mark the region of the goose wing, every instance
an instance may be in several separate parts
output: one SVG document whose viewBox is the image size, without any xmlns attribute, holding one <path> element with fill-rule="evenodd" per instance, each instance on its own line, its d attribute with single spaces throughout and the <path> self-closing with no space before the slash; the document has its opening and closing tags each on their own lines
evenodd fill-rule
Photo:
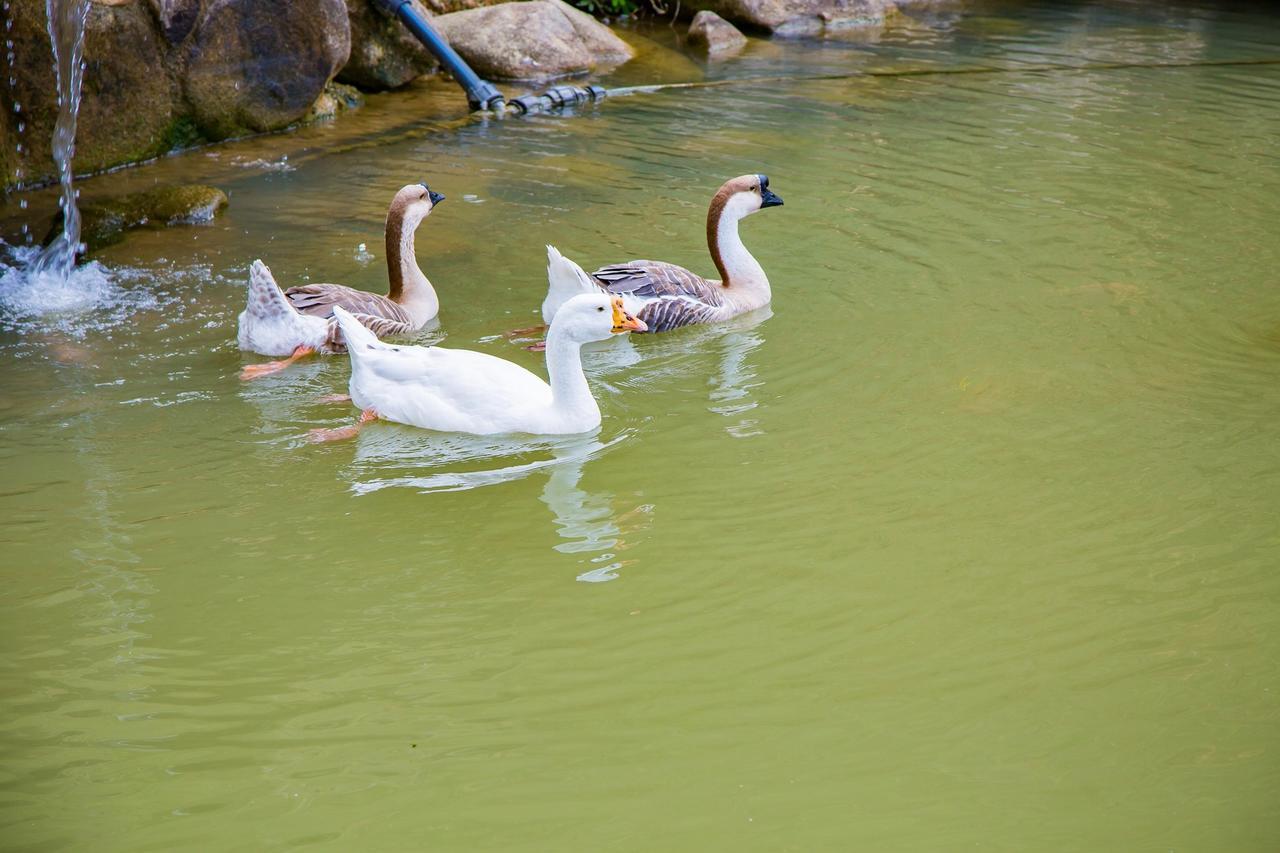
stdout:
<svg viewBox="0 0 1280 853">
<path fill-rule="evenodd" d="M 383 295 L 358 290 L 338 284 L 318 283 L 292 287 L 284 292 L 294 309 L 300 313 L 325 318 L 333 318 L 333 306 L 338 305 L 351 313 L 379 337 L 404 337 L 416 330 L 408 313 L 402 306 Z M 345 346 L 341 332 L 336 322 L 330 322 L 326 343 L 337 352 L 344 352 Z"/>
<path fill-rule="evenodd" d="M 719 282 L 709 281 L 682 267 L 664 262 L 640 260 L 623 264 L 607 266 L 595 271 L 591 276 L 608 292 L 642 301 L 644 305 L 635 312 L 649 327 L 650 332 L 665 331 L 687 325 L 710 322 L 717 319 L 724 304 L 723 289 Z"/>
<path fill-rule="evenodd" d="M 407 311 L 400 305 L 384 295 L 358 290 L 338 284 L 320 283 L 291 287 L 284 292 L 294 308 L 300 313 L 328 318 L 333 317 L 333 305 L 339 305 L 353 314 L 360 314 L 411 325 L 411 319 Z"/>
</svg>

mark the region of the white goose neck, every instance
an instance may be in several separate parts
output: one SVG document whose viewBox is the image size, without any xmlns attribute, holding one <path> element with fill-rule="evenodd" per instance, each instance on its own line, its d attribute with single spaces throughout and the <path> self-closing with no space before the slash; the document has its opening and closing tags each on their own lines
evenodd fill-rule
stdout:
<svg viewBox="0 0 1280 853">
<path fill-rule="evenodd" d="M 571 338 L 553 324 L 547 336 L 545 356 L 552 394 L 552 408 L 558 412 L 576 418 L 593 419 L 598 423 L 600 416 L 599 408 L 591 392 L 583 370 L 580 353 L 581 343 Z"/>
<path fill-rule="evenodd" d="M 433 287 L 417 263 L 414 240 L 417 228 L 423 217 L 418 217 L 388 220 L 386 236 L 386 249 L 390 286 L 389 297 L 406 309 L 417 325 L 422 325 L 437 315 L 439 307 L 438 297 Z"/>
<path fill-rule="evenodd" d="M 755 209 L 747 207 L 751 200 L 743 192 L 730 198 L 720 211 L 713 229 L 709 229 L 710 244 L 709 249 L 722 277 L 722 283 L 737 302 L 742 302 L 744 307 L 757 307 L 768 302 L 770 298 L 770 285 L 764 270 L 744 245 L 739 234 L 739 221 Z"/>
</svg>

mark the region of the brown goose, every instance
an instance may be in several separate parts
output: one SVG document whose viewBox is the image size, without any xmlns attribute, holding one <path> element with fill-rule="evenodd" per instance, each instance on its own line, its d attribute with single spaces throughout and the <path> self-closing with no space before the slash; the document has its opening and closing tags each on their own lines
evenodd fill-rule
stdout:
<svg viewBox="0 0 1280 853">
<path fill-rule="evenodd" d="M 764 271 L 742 243 L 738 233 L 738 221 L 759 210 L 784 204 L 769 188 L 769 178 L 764 174 L 738 176 L 724 183 L 711 200 L 707 220 L 707 240 L 712 260 L 721 276 L 719 280 L 706 279 L 682 267 L 667 262 L 640 260 L 602 267 L 589 275 L 576 263 L 560 254 L 554 247 L 548 246 L 548 294 L 542 305 L 543 320 L 549 324 L 561 304 L 578 293 L 603 291 L 623 298 L 625 310 L 645 322 L 650 332 L 665 331 L 683 326 L 725 320 L 766 305 L 771 299 L 770 285 Z"/>
<path fill-rule="evenodd" d="M 423 183 L 401 187 L 391 202 L 386 219 L 385 246 L 390 288 L 386 296 L 331 283 L 306 284 L 282 290 L 260 259 L 251 266 L 248 289 L 248 304 L 239 317 L 238 342 L 241 349 L 274 356 L 288 355 L 287 359 L 243 368 L 241 379 L 251 379 L 277 372 L 297 360 L 313 353 L 340 353 L 346 351 L 341 332 L 334 318 L 333 308 L 340 305 L 381 338 L 403 336 L 417 331 L 438 314 L 439 304 L 436 292 L 417 264 L 414 247 L 415 230 L 444 197 Z"/>
</svg>

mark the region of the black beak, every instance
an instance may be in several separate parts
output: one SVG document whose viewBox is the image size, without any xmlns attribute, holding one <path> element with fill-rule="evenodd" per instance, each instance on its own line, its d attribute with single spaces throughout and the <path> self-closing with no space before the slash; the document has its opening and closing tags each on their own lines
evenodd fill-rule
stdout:
<svg viewBox="0 0 1280 853">
<path fill-rule="evenodd" d="M 774 206 L 781 206 L 784 204 L 783 199 L 778 196 L 766 187 L 762 187 L 761 192 L 762 198 L 761 209 Z"/>
<path fill-rule="evenodd" d="M 425 182 L 420 182 L 420 185 L 427 190 L 429 198 L 433 205 L 437 204 L 446 198 L 443 194 L 432 191 Z"/>
</svg>

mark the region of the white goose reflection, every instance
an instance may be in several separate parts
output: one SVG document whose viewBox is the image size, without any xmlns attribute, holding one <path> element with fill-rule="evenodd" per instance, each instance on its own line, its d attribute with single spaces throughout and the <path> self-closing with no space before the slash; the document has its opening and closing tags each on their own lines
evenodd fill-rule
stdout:
<svg viewBox="0 0 1280 853">
<path fill-rule="evenodd" d="M 718 373 L 709 380 L 712 386 L 709 410 L 734 420 L 725 429 L 732 437 L 743 438 L 764 434 L 757 418 L 746 415 L 759 405 L 753 391 L 763 384 L 749 358 L 764 340 L 756 326 L 766 318 L 759 316 L 751 326 L 729 332 L 721 340 L 723 352 Z"/>
<path fill-rule="evenodd" d="M 580 487 L 586 464 L 632 435 L 626 431 L 604 442 L 596 435 L 546 438 L 523 436 L 473 436 L 427 432 L 410 428 L 391 428 L 363 431 L 358 438 L 350 487 L 357 496 L 391 488 L 410 488 L 425 493 L 466 490 L 518 480 L 544 470 L 549 475 L 540 499 L 550 508 L 561 542 L 553 548 L 589 567 L 576 576 L 582 582 L 599 582 L 617 579 L 620 569 L 631 561 L 620 559 L 618 554 L 627 549 L 626 534 L 647 527 L 653 506 L 643 504 L 621 515 L 615 514 L 613 493 L 588 491 Z M 548 453 L 548 458 L 491 468 L 495 460 L 527 457 L 532 453 Z"/>
<path fill-rule="evenodd" d="M 708 411 L 730 419 L 724 430 L 734 438 L 746 438 L 763 434 L 764 430 L 750 413 L 759 406 L 757 391 L 764 383 L 757 373 L 751 358 L 764 341 L 760 326 L 773 315 L 771 309 L 767 306 L 723 323 L 692 328 L 644 342 L 642 366 L 618 380 L 618 387 L 608 386 L 611 390 L 628 393 L 642 393 L 645 386 L 659 385 L 678 379 L 687 379 L 694 371 L 707 370 L 708 362 L 713 360 L 708 377 Z"/>
<path fill-rule="evenodd" d="M 595 554 L 582 560 L 595 565 L 577 576 L 578 581 L 596 583 L 618 579 L 621 568 L 635 561 L 620 558 L 620 554 L 630 547 L 625 537 L 631 533 L 648 527 L 653 510 L 652 504 L 642 504 L 621 515 L 615 515 L 613 493 L 589 492 L 580 486 L 586 456 L 569 453 L 556 459 L 540 498 L 551 509 L 560 537 L 565 541 L 555 546 L 555 550 L 567 554 Z"/>
<path fill-rule="evenodd" d="M 388 488 L 411 488 L 422 492 L 459 491 L 518 480 L 538 471 L 550 468 L 567 459 L 577 460 L 579 464 L 599 455 L 628 438 L 632 432 L 627 431 L 603 441 L 598 435 L 562 437 L 536 437 L 516 434 L 485 436 L 435 432 L 382 424 L 381 429 L 365 429 L 357 439 L 351 490 L 357 495 L 368 494 Z M 497 460 L 524 457 L 548 451 L 552 457 L 499 467 L 487 467 Z"/>
</svg>

